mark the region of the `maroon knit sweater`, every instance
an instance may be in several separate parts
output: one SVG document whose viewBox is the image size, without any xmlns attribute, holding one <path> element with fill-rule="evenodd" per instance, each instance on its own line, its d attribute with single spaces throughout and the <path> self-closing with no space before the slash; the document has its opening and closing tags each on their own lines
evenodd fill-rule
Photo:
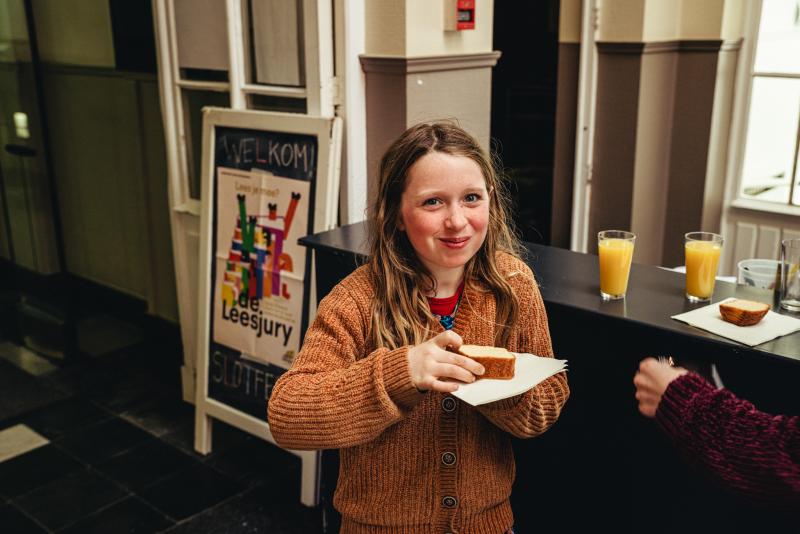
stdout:
<svg viewBox="0 0 800 534">
<path fill-rule="evenodd" d="M 729 487 L 755 500 L 778 505 L 797 507 L 800 503 L 800 417 L 777 416 L 759 411 L 749 402 L 739 399 L 728 390 L 718 389 L 696 374 L 688 373 L 671 382 L 662 398 L 656 413 L 656 423 L 668 434 L 680 451 L 694 463 L 701 465 Z"/>
</svg>

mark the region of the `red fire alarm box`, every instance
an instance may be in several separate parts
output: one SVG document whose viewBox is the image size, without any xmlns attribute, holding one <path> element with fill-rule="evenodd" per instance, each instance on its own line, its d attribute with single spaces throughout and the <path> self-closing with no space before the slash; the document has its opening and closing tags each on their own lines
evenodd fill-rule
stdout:
<svg viewBox="0 0 800 534">
<path fill-rule="evenodd" d="M 445 11 L 444 18 L 445 30 L 450 31 L 471 30 L 475 28 L 475 0 L 445 0 L 444 5 Z"/>
</svg>

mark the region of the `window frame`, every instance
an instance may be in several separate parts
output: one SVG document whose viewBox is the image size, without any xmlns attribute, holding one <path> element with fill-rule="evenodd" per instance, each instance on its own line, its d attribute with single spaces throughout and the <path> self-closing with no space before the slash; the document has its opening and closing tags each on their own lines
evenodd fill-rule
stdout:
<svg viewBox="0 0 800 534">
<path fill-rule="evenodd" d="M 161 83 L 167 89 L 162 92 L 162 105 L 165 116 L 174 126 L 167 131 L 167 148 L 175 162 L 170 166 L 175 175 L 170 181 L 174 210 L 199 216 L 202 198 L 191 196 L 189 153 L 188 145 L 191 141 L 186 128 L 186 114 L 183 103 L 183 91 L 202 91 L 225 92 L 229 94 L 231 109 L 248 110 L 249 95 L 273 96 L 306 100 L 306 116 L 333 117 L 336 85 L 332 49 L 321 44 L 333 42 L 332 3 L 325 0 L 297 0 L 302 5 L 305 76 L 305 87 L 290 87 L 275 85 L 247 83 L 247 54 L 244 47 L 249 45 L 243 30 L 246 0 L 225 0 L 228 47 L 228 82 L 182 79 L 179 64 L 174 0 L 153 0 L 156 25 L 156 31 L 166 38 L 168 49 L 159 53 L 159 61 L 165 64 L 161 71 L 165 76 Z"/>
<path fill-rule="evenodd" d="M 795 151 L 795 167 L 786 201 L 778 202 L 756 199 L 742 195 L 743 170 L 752 94 L 753 82 L 756 77 L 769 78 L 778 77 L 800 79 L 800 75 L 788 75 L 765 72 L 758 73 L 754 70 L 763 2 L 763 0 L 753 0 L 748 2 L 744 20 L 743 42 L 736 76 L 734 105 L 728 154 L 727 195 L 731 207 L 777 214 L 800 216 L 800 205 L 793 204 L 794 190 L 800 183 L 800 167 L 796 166 L 799 154 Z M 797 136 L 800 140 L 800 128 Z"/>
</svg>

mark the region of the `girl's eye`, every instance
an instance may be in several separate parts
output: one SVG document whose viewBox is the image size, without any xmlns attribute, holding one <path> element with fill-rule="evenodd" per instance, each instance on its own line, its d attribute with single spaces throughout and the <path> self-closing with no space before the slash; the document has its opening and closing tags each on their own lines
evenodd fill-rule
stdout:
<svg viewBox="0 0 800 534">
<path fill-rule="evenodd" d="M 424 206 L 434 206 L 438 204 L 439 202 L 439 200 L 435 198 L 428 198 L 430 199 L 426 199 L 423 203 Z"/>
<path fill-rule="evenodd" d="M 476 193 L 472 193 L 465 196 L 465 201 L 468 202 L 475 202 L 479 201 L 481 197 L 477 194 Z"/>
</svg>

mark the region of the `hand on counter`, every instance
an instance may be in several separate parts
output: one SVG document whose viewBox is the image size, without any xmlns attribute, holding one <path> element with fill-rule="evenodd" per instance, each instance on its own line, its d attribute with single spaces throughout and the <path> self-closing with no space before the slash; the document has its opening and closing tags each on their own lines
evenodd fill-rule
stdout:
<svg viewBox="0 0 800 534">
<path fill-rule="evenodd" d="M 672 381 L 688 372 L 685 368 L 672 366 L 668 363 L 658 361 L 654 358 L 648 357 L 640 362 L 639 369 L 634 378 L 633 382 L 636 387 L 636 392 L 635 396 L 639 404 L 639 412 L 648 417 L 654 417 L 662 397 L 668 386 Z"/>
</svg>

